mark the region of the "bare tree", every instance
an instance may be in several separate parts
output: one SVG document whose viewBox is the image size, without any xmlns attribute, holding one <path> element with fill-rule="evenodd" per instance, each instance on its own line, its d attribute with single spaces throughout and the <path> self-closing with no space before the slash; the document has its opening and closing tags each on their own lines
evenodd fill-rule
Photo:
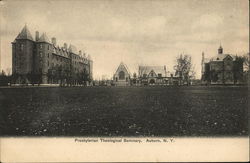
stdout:
<svg viewBox="0 0 250 163">
<path fill-rule="evenodd" d="M 194 67 L 192 64 L 192 59 L 190 55 L 182 55 L 182 54 L 176 58 L 176 65 L 174 67 L 175 72 L 176 70 L 175 75 L 180 77 L 181 83 L 181 84 L 185 84 L 189 85 L 191 83 L 191 79 L 195 78 L 195 74 Z"/>
<path fill-rule="evenodd" d="M 249 69 L 250 63 L 249 65 L 250 61 L 249 59 L 250 55 L 249 57 L 250 53 L 246 53 L 248 54 L 243 55 L 243 65 L 244 71 L 247 71 L 248 73 Z"/>
</svg>

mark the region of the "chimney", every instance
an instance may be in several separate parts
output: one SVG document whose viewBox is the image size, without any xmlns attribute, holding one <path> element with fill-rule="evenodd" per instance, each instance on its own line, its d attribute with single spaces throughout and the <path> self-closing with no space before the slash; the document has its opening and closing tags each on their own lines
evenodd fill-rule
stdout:
<svg viewBox="0 0 250 163">
<path fill-rule="evenodd" d="M 37 30 L 35 36 L 35 41 L 38 41 L 39 39 L 39 32 Z"/>
<path fill-rule="evenodd" d="M 52 39 L 52 43 L 55 47 L 56 45 L 56 38 L 54 36 Z"/>
<path fill-rule="evenodd" d="M 67 43 L 64 43 L 64 48 L 67 49 Z"/>
</svg>

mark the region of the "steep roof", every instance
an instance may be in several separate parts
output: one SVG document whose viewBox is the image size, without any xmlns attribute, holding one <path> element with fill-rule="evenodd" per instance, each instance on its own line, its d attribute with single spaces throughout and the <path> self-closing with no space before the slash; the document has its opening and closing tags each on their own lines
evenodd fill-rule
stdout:
<svg viewBox="0 0 250 163">
<path fill-rule="evenodd" d="M 165 66 L 139 66 L 139 76 L 143 76 L 143 74 L 147 74 L 147 75 L 152 71 L 153 71 L 157 74 L 162 74 L 163 78 L 164 77 L 166 76 L 166 71 Z"/>
<path fill-rule="evenodd" d="M 50 41 L 46 34 L 47 33 L 43 33 L 38 40 L 38 42 L 43 42 L 50 43 Z"/>
<path fill-rule="evenodd" d="M 125 64 L 122 62 L 121 62 L 116 71 L 115 74 L 120 73 L 118 72 L 122 70 L 125 71 L 130 75 L 130 73 L 128 67 L 125 65 L 127 64 Z"/>
<path fill-rule="evenodd" d="M 25 25 L 22 30 L 18 35 L 16 38 L 17 39 L 27 39 L 33 41 L 34 41 L 32 36 L 27 26 L 28 25 Z"/>
</svg>

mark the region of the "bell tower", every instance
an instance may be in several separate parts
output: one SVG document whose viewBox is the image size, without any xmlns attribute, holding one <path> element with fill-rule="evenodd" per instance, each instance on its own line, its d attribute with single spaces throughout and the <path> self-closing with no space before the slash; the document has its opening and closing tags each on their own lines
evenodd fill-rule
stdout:
<svg viewBox="0 0 250 163">
<path fill-rule="evenodd" d="M 221 45 L 220 46 L 218 50 L 218 54 L 223 54 L 223 49 Z"/>
</svg>

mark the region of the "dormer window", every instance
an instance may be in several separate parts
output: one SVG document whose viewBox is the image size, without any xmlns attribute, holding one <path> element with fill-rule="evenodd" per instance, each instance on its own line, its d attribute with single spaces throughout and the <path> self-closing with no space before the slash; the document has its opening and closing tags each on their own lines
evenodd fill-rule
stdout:
<svg viewBox="0 0 250 163">
<path fill-rule="evenodd" d="M 216 59 L 219 60 L 219 58 Z"/>
<path fill-rule="evenodd" d="M 160 73 L 159 72 L 158 77 L 162 77 L 162 74 Z"/>
</svg>

